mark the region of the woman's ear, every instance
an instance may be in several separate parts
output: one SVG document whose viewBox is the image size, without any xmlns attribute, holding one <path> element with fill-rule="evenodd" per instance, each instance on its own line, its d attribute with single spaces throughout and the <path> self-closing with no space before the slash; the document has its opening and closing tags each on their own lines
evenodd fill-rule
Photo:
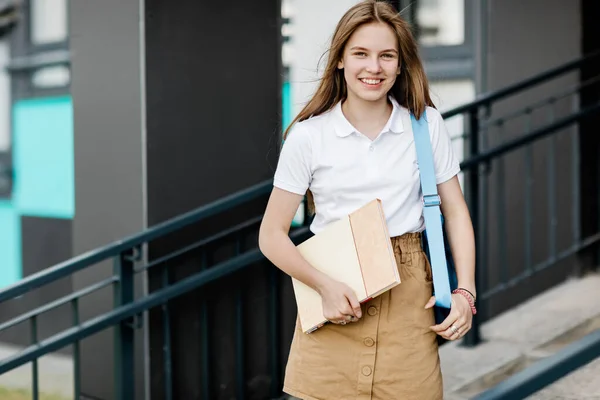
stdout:
<svg viewBox="0 0 600 400">
<path fill-rule="evenodd" d="M 343 69 L 344 67 L 343 60 L 340 60 L 338 63 L 337 68 L 339 69 Z"/>
</svg>

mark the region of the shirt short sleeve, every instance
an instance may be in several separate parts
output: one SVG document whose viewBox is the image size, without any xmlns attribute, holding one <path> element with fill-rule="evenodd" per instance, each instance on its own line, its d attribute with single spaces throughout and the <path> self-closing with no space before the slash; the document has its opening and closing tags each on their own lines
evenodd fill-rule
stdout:
<svg viewBox="0 0 600 400">
<path fill-rule="evenodd" d="M 277 167 L 274 178 L 274 186 L 283 190 L 297 194 L 304 195 L 309 187 L 312 179 L 312 148 L 310 138 L 310 132 L 303 127 L 301 123 L 296 123 L 290 131 L 282 147 L 279 158 Z"/>
<path fill-rule="evenodd" d="M 435 108 L 427 107 L 427 114 L 430 131 L 434 163 L 434 167 L 436 172 L 436 183 L 440 184 L 449 180 L 460 172 L 460 163 L 454 152 L 451 139 L 445 124 L 441 115 Z"/>
</svg>

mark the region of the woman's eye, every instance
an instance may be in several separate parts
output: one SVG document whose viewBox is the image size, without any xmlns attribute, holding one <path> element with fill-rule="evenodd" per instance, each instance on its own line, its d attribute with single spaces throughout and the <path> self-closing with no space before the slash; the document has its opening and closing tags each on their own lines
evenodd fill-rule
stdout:
<svg viewBox="0 0 600 400">
<path fill-rule="evenodd" d="M 388 59 L 392 59 L 394 57 L 393 54 L 384 54 L 381 56 Z"/>
<path fill-rule="evenodd" d="M 358 56 L 363 57 L 361 56 L 366 56 L 366 53 L 364 52 L 356 52 L 355 55 Z"/>
</svg>

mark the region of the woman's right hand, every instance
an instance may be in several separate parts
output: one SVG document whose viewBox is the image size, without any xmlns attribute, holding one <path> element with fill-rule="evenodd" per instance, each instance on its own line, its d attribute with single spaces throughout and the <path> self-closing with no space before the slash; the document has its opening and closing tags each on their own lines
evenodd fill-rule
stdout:
<svg viewBox="0 0 600 400">
<path fill-rule="evenodd" d="M 323 313 L 324 317 L 331 322 L 338 324 L 344 324 L 348 322 L 355 322 L 362 317 L 361 308 L 355 293 L 349 286 L 341 282 L 329 278 L 326 283 L 322 285 L 319 291 L 322 299 Z"/>
</svg>

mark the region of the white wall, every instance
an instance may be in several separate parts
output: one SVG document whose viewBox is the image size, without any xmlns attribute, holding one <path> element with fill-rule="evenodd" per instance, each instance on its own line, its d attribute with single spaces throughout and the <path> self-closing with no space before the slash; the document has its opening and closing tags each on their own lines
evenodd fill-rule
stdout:
<svg viewBox="0 0 600 400">
<path fill-rule="evenodd" d="M 326 57 L 319 65 L 319 59 L 328 48 L 337 23 L 344 13 L 359 0 L 339 0 L 323 2 L 322 0 L 286 0 L 286 7 L 290 8 L 292 38 L 284 55 L 290 66 L 290 71 L 292 107 L 292 116 L 296 116 L 309 99 L 316 89 L 318 77 L 317 68 L 325 67 Z"/>
<path fill-rule="evenodd" d="M 9 74 L 6 72 L 5 67 L 9 61 L 9 46 L 7 41 L 5 40 L 0 41 L 0 151 L 5 151 L 9 149 L 11 141 L 10 126 L 10 112 L 11 108 L 10 97 L 10 83 Z"/>
<path fill-rule="evenodd" d="M 475 87 L 474 80 L 459 80 L 437 81 L 430 83 L 430 92 L 433 102 L 441 113 L 474 100 L 475 96 Z M 459 115 L 445 120 L 445 124 L 453 140 L 453 146 L 456 153 L 461 161 L 464 156 L 464 141 L 458 137 L 463 136 L 465 129 L 465 122 L 463 116 Z"/>
</svg>

